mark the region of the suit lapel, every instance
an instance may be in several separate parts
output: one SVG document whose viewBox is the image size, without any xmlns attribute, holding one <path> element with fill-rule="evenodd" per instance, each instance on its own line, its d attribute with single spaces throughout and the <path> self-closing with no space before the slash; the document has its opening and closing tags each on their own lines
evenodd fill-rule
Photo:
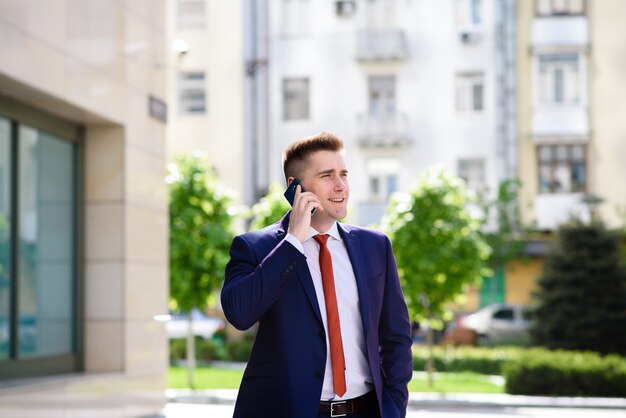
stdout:
<svg viewBox="0 0 626 418">
<path fill-rule="evenodd" d="M 369 323 L 369 305 L 368 300 L 369 296 L 368 291 L 366 266 L 362 261 L 366 259 L 367 255 L 363 253 L 361 246 L 357 238 L 348 227 L 343 226 L 338 223 L 338 230 L 344 241 L 351 262 L 357 285 L 359 297 L 359 301 L 362 321 L 365 334 L 367 335 Z"/>
<path fill-rule="evenodd" d="M 299 268 L 296 273 L 314 311 L 321 325 L 323 325 L 321 314 L 312 277 L 307 264 L 305 264 L 306 268 Z M 277 237 L 279 241 L 283 240 L 286 235 L 286 231 L 288 230 L 288 224 L 291 211 L 289 211 L 282 220 L 279 228 L 277 232 Z"/>
</svg>

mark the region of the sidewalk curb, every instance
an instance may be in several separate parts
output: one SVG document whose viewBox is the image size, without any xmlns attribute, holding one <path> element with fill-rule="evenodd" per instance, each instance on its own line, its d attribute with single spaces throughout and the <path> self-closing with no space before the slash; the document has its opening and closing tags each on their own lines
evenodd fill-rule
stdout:
<svg viewBox="0 0 626 418">
<path fill-rule="evenodd" d="M 626 399 L 622 398 L 565 397 L 532 396 L 501 394 L 466 394 L 460 393 L 450 394 L 428 393 L 409 393 L 409 408 L 413 409 L 424 408 L 504 408 L 508 407 L 557 408 L 603 409 L 626 409 Z"/>
<path fill-rule="evenodd" d="M 412 409 L 461 408 L 504 408 L 508 407 L 557 408 L 604 409 L 621 409 L 626 410 L 626 398 L 604 398 L 531 396 L 500 394 L 468 394 L 458 393 L 452 394 L 430 393 L 413 393 L 409 394 L 408 408 Z M 193 390 L 185 389 L 166 389 L 167 402 L 176 403 L 208 404 L 235 405 L 238 390 L 234 389 Z"/>
</svg>

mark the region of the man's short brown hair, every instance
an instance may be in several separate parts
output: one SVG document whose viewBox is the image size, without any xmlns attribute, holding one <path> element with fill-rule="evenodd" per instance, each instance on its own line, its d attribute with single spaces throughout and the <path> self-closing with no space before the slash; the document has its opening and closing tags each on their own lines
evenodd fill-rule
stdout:
<svg viewBox="0 0 626 418">
<path fill-rule="evenodd" d="M 322 133 L 295 141 L 285 149 L 282 159 L 284 175 L 286 182 L 289 177 L 293 177 L 297 178 L 303 172 L 307 157 L 311 154 L 318 151 L 336 151 L 338 152 L 343 150 L 343 142 L 341 138 L 335 134 L 327 132 Z"/>
</svg>

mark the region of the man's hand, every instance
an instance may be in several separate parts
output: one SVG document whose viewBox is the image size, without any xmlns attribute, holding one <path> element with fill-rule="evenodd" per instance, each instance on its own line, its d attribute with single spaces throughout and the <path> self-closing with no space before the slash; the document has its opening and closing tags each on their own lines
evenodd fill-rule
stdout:
<svg viewBox="0 0 626 418">
<path fill-rule="evenodd" d="M 314 208 L 319 211 L 323 210 L 321 203 L 316 195 L 310 192 L 301 192 L 301 186 L 298 184 L 295 194 L 293 208 L 290 217 L 289 226 L 287 232 L 297 238 L 300 242 L 304 242 L 308 235 L 312 216 L 311 212 Z"/>
</svg>

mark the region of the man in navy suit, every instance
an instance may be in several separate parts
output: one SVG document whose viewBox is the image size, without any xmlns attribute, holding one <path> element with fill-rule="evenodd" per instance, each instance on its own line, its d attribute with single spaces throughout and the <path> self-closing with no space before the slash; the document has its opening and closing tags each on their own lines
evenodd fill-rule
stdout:
<svg viewBox="0 0 626 418">
<path fill-rule="evenodd" d="M 261 230 L 236 237 L 231 246 L 221 301 L 226 317 L 237 329 L 244 330 L 259 322 L 256 339 L 241 384 L 234 414 L 238 418 L 311 418 L 337 416 L 352 418 L 378 417 L 389 418 L 405 417 L 408 398 L 407 385 L 412 375 L 410 322 L 400 284 L 390 241 L 383 233 L 337 222 L 346 216 L 349 194 L 348 172 L 343 155 L 343 144 L 340 138 L 328 132 L 294 142 L 285 151 L 282 163 L 288 185 L 297 177 L 303 186 L 297 186 L 292 210 L 279 222 Z"/>
</svg>

